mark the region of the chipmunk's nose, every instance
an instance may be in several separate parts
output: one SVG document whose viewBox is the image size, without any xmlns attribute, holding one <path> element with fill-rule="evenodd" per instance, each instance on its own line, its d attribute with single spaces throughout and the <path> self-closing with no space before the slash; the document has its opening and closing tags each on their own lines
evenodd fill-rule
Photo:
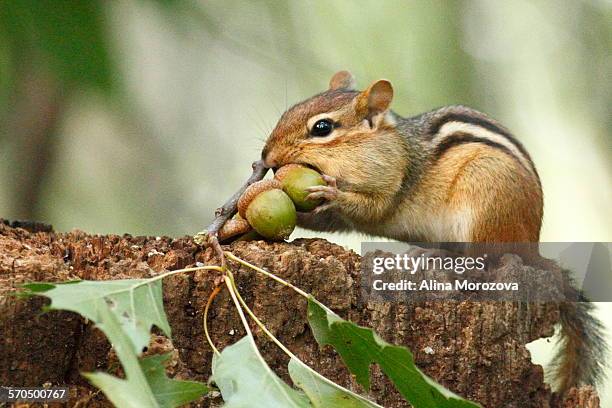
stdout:
<svg viewBox="0 0 612 408">
<path fill-rule="evenodd" d="M 263 161 L 266 168 L 273 168 L 277 167 L 277 164 L 275 159 L 274 158 L 273 154 L 270 153 L 270 149 L 266 145 L 262 151 L 262 155 L 261 156 Z"/>
<path fill-rule="evenodd" d="M 268 159 L 264 159 L 264 163 L 265 167 L 271 169 L 275 169 L 278 167 L 277 163 L 273 160 Z"/>
</svg>

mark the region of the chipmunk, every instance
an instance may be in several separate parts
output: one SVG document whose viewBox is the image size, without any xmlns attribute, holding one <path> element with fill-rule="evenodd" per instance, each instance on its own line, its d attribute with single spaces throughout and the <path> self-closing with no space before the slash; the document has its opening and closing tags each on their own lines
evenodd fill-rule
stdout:
<svg viewBox="0 0 612 408">
<path fill-rule="evenodd" d="M 466 106 L 448 106 L 412 117 L 403 117 L 389 109 L 394 95 L 391 83 L 386 80 L 375 81 L 364 91 L 356 91 L 354 77 L 346 70 L 332 76 L 327 90 L 293 106 L 283 114 L 267 140 L 262 152 L 262 159 L 266 167 L 274 169 L 293 163 L 309 166 L 322 173 L 327 185 L 311 187 L 309 198 L 325 198 L 324 203 L 311 212 L 298 214 L 298 226 L 319 231 L 356 231 L 408 242 L 539 242 L 543 214 L 543 192 L 537 170 L 527 150 L 506 128 L 486 115 Z M 604 370 L 600 362 L 605 349 L 601 325 L 591 314 L 593 304 L 585 302 L 565 302 L 560 304 L 562 340 L 565 346 L 556 359 L 559 393 L 564 394 L 571 386 L 596 383 Z"/>
</svg>

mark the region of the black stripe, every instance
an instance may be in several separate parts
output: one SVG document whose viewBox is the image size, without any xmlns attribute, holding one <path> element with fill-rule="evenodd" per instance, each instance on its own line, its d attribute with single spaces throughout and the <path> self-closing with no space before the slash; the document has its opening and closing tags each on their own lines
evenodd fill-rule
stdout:
<svg viewBox="0 0 612 408">
<path fill-rule="evenodd" d="M 451 122 L 462 122 L 479 126 L 503 136 L 516 146 L 517 148 L 525 157 L 534 168 L 531 158 L 529 154 L 520 141 L 519 141 L 505 129 L 492 122 L 480 117 L 464 114 L 450 113 L 443 116 L 435 121 L 431 129 L 431 135 L 432 137 L 439 132 L 440 128 L 446 123 Z"/>
<path fill-rule="evenodd" d="M 434 121 L 430 130 L 430 136 L 434 137 L 445 123 L 452 122 L 460 122 L 477 125 L 501 135 L 514 145 L 525 158 L 531 167 L 531 169 L 536 177 L 538 184 L 541 184 L 538 172 L 529 154 L 521 142 L 506 130 L 493 122 L 485 118 L 467 114 L 455 113 L 449 113 Z M 485 140 L 471 141 L 489 145 L 505 151 L 514 157 L 515 155 L 504 146 L 489 140 Z M 454 144 L 468 143 L 467 139 L 466 142 L 459 142 Z M 453 145 L 442 150 L 442 153 Z M 480 139 L 468 134 L 466 135 Z M 441 143 L 446 145 L 446 142 Z M 521 164 L 523 163 L 519 160 Z"/>
<path fill-rule="evenodd" d="M 455 113 L 448 113 L 437 119 L 433 124 L 431 130 L 431 134 L 434 135 L 438 133 L 440 129 L 445 123 L 454 121 L 468 123 L 478 125 L 482 127 L 505 136 L 508 137 L 512 137 L 508 132 L 508 131 L 499 126 L 494 123 L 483 118 L 471 115 Z"/>
<path fill-rule="evenodd" d="M 437 145 L 434 154 L 435 160 L 439 159 L 447 150 L 459 145 L 469 143 L 479 143 L 487 145 L 503 151 L 514 158 L 522 165 L 522 163 L 510 149 L 503 145 L 486 138 L 477 137 L 471 134 L 462 132 L 457 132 L 446 137 L 441 143 Z"/>
</svg>

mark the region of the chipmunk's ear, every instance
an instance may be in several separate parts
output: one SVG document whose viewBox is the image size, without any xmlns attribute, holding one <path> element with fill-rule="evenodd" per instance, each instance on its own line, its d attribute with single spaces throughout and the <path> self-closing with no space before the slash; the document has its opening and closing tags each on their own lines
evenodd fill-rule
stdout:
<svg viewBox="0 0 612 408">
<path fill-rule="evenodd" d="M 344 71 L 340 71 L 333 75 L 329 83 L 329 90 L 336 90 L 340 89 L 353 90 L 355 86 L 355 79 L 353 75 L 348 71 L 342 70 Z"/>
<path fill-rule="evenodd" d="M 373 83 L 365 90 L 358 95 L 355 100 L 355 110 L 358 115 L 369 119 L 378 114 L 385 112 L 389 107 L 393 98 L 393 89 L 391 83 L 387 80 L 381 79 Z"/>
</svg>

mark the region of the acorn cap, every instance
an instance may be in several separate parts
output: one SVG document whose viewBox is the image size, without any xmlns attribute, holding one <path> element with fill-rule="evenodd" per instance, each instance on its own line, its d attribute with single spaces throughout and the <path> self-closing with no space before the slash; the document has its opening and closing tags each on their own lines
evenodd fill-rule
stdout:
<svg viewBox="0 0 612 408">
<path fill-rule="evenodd" d="M 220 242 L 224 241 L 235 236 L 239 234 L 243 234 L 247 232 L 252 229 L 250 225 L 247 220 L 240 218 L 233 218 L 226 221 L 218 233 L 218 238 Z"/>
<path fill-rule="evenodd" d="M 278 180 L 274 179 L 268 180 L 262 180 L 254 183 L 249 186 L 241 196 L 238 201 L 237 205 L 239 213 L 242 218 L 246 219 L 246 211 L 249 205 L 256 196 L 265 191 L 276 189 L 282 190 L 282 185 Z"/>
</svg>

